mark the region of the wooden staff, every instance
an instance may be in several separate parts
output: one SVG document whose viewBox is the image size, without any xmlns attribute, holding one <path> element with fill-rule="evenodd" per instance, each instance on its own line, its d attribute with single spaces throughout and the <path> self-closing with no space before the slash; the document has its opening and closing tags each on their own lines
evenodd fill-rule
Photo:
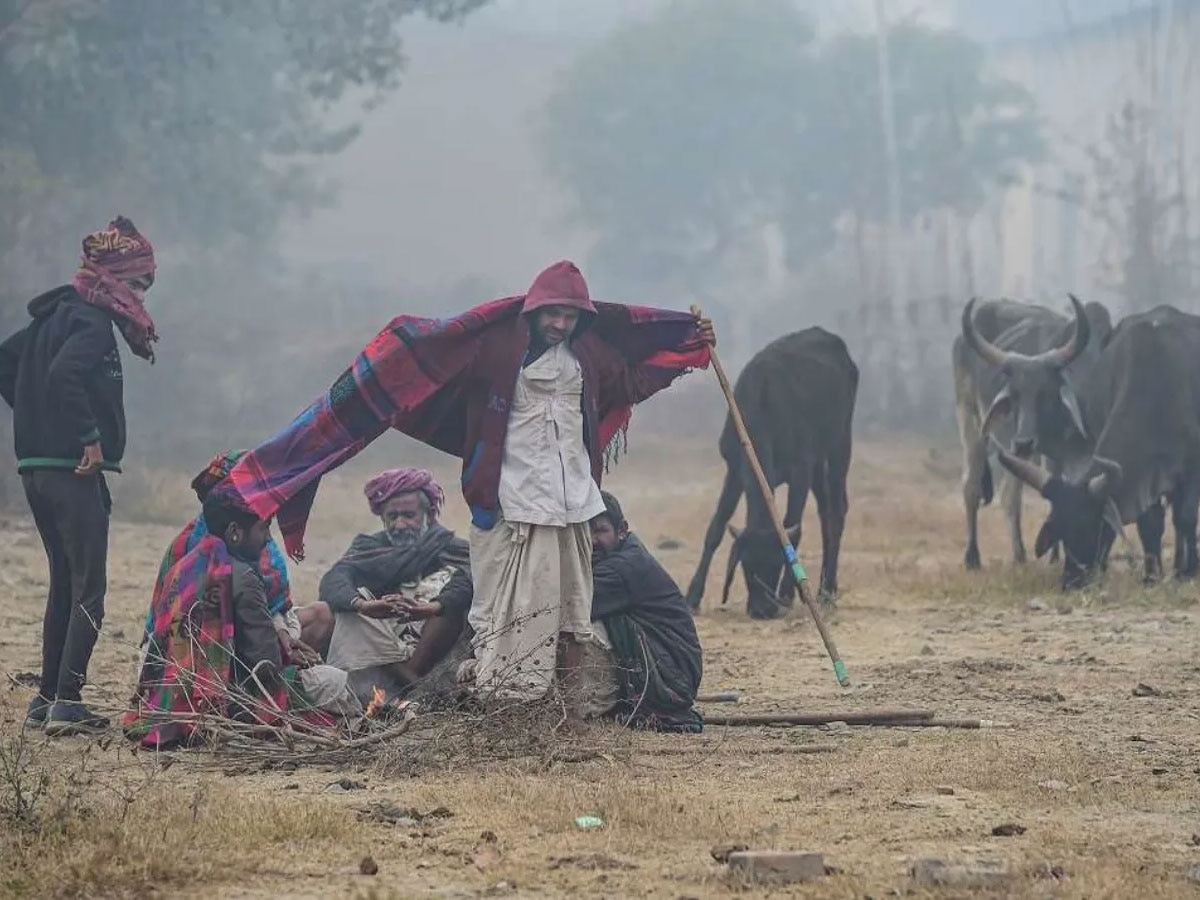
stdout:
<svg viewBox="0 0 1200 900">
<path fill-rule="evenodd" d="M 787 566 L 797 585 L 801 598 L 810 611 L 825 647 L 831 659 L 834 672 L 839 684 L 844 687 L 850 684 L 847 669 L 823 620 L 808 584 L 807 575 L 787 535 L 775 505 L 773 492 L 763 471 L 749 436 L 732 388 L 714 347 L 709 350 L 714 370 L 726 399 L 732 420 L 740 442 L 757 481 L 783 552 Z M 703 317 L 699 306 L 693 305 L 690 312 L 698 318 Z"/>
</svg>

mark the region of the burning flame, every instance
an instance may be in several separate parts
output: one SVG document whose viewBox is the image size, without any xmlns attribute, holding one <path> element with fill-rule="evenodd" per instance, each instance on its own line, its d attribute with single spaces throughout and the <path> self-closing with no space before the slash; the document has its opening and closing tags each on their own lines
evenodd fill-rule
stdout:
<svg viewBox="0 0 1200 900">
<path fill-rule="evenodd" d="M 372 697 L 365 710 L 365 716 L 368 718 L 375 718 L 386 704 L 386 693 L 380 686 L 374 686 L 372 690 Z"/>
</svg>

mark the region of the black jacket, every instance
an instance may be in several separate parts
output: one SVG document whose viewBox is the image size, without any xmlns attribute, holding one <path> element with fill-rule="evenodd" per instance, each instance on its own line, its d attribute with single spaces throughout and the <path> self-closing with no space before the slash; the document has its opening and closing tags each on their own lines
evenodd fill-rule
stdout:
<svg viewBox="0 0 1200 900">
<path fill-rule="evenodd" d="M 38 469 L 73 469 L 82 457 L 84 444 L 100 439 L 107 470 L 118 471 L 126 443 L 122 366 L 112 316 L 102 308 L 86 303 L 70 285 L 54 289 L 30 301 L 28 309 L 34 321 L 0 345 L 0 394 L 13 410 L 14 444 L 20 472 Z"/>
</svg>

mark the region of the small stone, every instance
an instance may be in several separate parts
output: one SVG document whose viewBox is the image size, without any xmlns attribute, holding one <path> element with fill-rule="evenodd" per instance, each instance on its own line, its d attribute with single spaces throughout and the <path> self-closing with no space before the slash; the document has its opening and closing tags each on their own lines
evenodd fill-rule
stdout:
<svg viewBox="0 0 1200 900">
<path fill-rule="evenodd" d="M 1027 610 L 1030 612 L 1041 612 L 1047 609 L 1046 603 L 1040 598 L 1035 597 L 1029 600 L 1027 604 Z"/>
<path fill-rule="evenodd" d="M 935 790 L 937 794 L 945 796 L 955 796 L 955 790 L 953 787 L 944 785 L 935 787 Z"/>
<path fill-rule="evenodd" d="M 1194 833 L 1191 837 L 1191 844 L 1194 846 L 1200 846 L 1200 833 Z"/>
<path fill-rule="evenodd" d="M 1164 767 L 1155 767 L 1151 769 L 1151 774 L 1156 775 L 1164 775 L 1168 773 L 1168 769 Z"/>
<path fill-rule="evenodd" d="M 667 551 L 680 549 L 682 547 L 682 543 L 677 539 L 670 537 L 661 537 L 656 546 L 658 550 Z"/>
<path fill-rule="evenodd" d="M 1053 779 L 1037 783 L 1038 787 L 1044 790 L 1051 791 L 1060 791 L 1067 790 L 1069 786 L 1065 782 L 1058 780 Z"/>
<path fill-rule="evenodd" d="M 1200 884 L 1200 863 L 1193 863 L 1188 870 L 1187 880 L 1195 884 Z"/>
<path fill-rule="evenodd" d="M 1140 683 L 1132 690 L 1132 696 L 1137 697 L 1157 697 L 1162 695 L 1160 690 L 1146 683 Z"/>
<path fill-rule="evenodd" d="M 379 867 L 376 861 L 369 855 L 362 857 L 359 866 L 359 870 L 361 874 L 368 876 L 373 876 L 378 873 Z"/>
<path fill-rule="evenodd" d="M 731 871 L 742 874 L 755 881 L 778 883 L 807 882 L 825 877 L 825 866 L 822 854 L 802 851 L 739 851 L 729 855 L 729 864 Z"/>
<path fill-rule="evenodd" d="M 930 656 L 934 655 L 934 649 L 929 645 L 927 644 L 922 647 L 920 652 L 922 656 Z"/>
<path fill-rule="evenodd" d="M 1065 701 L 1065 696 L 1057 690 L 1052 690 L 1054 691 L 1037 693 L 1033 695 L 1033 699 L 1042 702 L 1056 703 Z"/>
<path fill-rule="evenodd" d="M 727 844 L 714 846 L 710 850 L 710 854 L 716 862 L 724 864 L 729 862 L 729 858 L 734 853 L 749 850 L 748 846 L 744 844 Z"/>
<path fill-rule="evenodd" d="M 1056 607 L 1057 614 L 1062 615 L 1070 615 L 1075 611 L 1073 606 L 1067 603 L 1059 603 Z"/>
<path fill-rule="evenodd" d="M 910 871 L 911 877 L 918 886 L 929 887 L 976 888 L 998 888 L 1004 886 L 1008 879 L 1009 875 L 1006 869 L 997 866 L 983 865 L 948 865 L 940 859 L 917 859 Z"/>
</svg>

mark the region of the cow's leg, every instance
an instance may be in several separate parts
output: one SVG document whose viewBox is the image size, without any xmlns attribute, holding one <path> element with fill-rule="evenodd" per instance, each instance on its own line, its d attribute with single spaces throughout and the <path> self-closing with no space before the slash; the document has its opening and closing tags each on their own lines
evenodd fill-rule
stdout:
<svg viewBox="0 0 1200 900">
<path fill-rule="evenodd" d="M 698 609 L 704 592 L 704 588 L 712 558 L 722 539 L 724 531 L 735 511 L 742 492 L 742 484 L 738 467 L 728 465 L 726 475 L 713 517 L 706 532 L 701 560 L 688 588 L 687 599 L 692 610 Z"/>
<path fill-rule="evenodd" d="M 1004 476 L 1002 488 L 1002 500 L 1009 529 L 1014 564 L 1024 564 L 1027 560 L 1027 554 L 1023 539 L 1021 524 L 1022 503 L 1022 482 L 1017 478 L 1006 472 Z"/>
<path fill-rule="evenodd" d="M 837 597 L 840 546 L 849 504 L 846 484 L 851 454 L 849 446 L 831 452 L 825 465 L 820 490 L 813 483 L 822 530 L 822 561 L 820 581 L 822 600 L 832 603 Z"/>
<path fill-rule="evenodd" d="M 1172 502 L 1172 517 L 1175 534 L 1175 574 L 1177 578 L 1194 578 L 1198 571 L 1197 542 L 1198 514 L 1200 510 L 1200 477 L 1189 474 L 1174 495 Z"/>
<path fill-rule="evenodd" d="M 989 475 L 985 443 L 980 437 L 980 418 L 974 406 L 960 401 L 956 406 L 956 412 L 963 455 L 962 491 L 966 524 L 966 547 L 964 562 L 968 570 L 977 570 L 982 567 L 978 543 L 977 524 L 979 508 L 984 498 L 984 478 Z"/>
<path fill-rule="evenodd" d="M 1061 477 L 1062 468 L 1061 463 L 1056 460 L 1049 459 L 1045 459 L 1045 465 L 1052 477 Z M 1051 565 L 1056 565 L 1060 559 L 1060 541 L 1055 541 L 1050 550 L 1048 560 Z"/>
<path fill-rule="evenodd" d="M 1157 502 L 1138 517 L 1137 528 L 1144 555 L 1144 579 L 1147 583 L 1159 580 L 1162 575 L 1161 546 L 1165 523 L 1165 510 L 1161 502 Z"/>
</svg>

